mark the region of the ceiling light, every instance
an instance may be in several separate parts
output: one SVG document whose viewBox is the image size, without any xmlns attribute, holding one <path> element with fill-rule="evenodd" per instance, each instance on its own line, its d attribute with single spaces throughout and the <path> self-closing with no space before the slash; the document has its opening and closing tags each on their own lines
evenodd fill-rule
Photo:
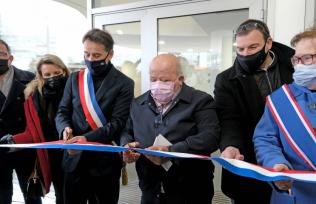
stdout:
<svg viewBox="0 0 316 204">
<path fill-rule="evenodd" d="M 122 30 L 116 30 L 116 33 L 119 35 L 123 35 L 124 34 Z"/>
<path fill-rule="evenodd" d="M 157 43 L 160 45 L 164 45 L 165 43 L 165 41 L 161 40 Z"/>
</svg>

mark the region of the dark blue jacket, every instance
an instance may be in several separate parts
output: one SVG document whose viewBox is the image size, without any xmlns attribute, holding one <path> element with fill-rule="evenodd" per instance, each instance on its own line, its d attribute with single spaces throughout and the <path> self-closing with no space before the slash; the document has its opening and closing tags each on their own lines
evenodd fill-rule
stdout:
<svg viewBox="0 0 316 204">
<path fill-rule="evenodd" d="M 100 107 L 108 122 L 104 127 L 92 130 L 86 120 L 80 101 L 78 85 L 78 80 L 79 72 L 73 73 L 69 78 L 66 84 L 63 97 L 60 103 L 56 118 L 56 125 L 60 136 L 66 126 L 73 128 L 73 135 L 78 136 L 82 135 L 86 137 L 88 141 L 109 144 L 113 141 L 119 142 L 119 138 L 121 131 L 124 127 L 129 114 L 130 105 L 133 98 L 134 82 L 111 65 L 110 70 L 104 79 L 102 78 L 103 81 L 96 93 L 96 99 Z M 117 153 L 89 152 L 88 151 L 72 156 L 66 155 L 64 159 L 64 169 L 67 171 L 73 171 L 78 166 L 78 162 L 81 160 L 82 165 L 87 165 L 96 174 L 102 174 L 107 172 L 111 168 L 111 161 L 119 164 L 120 160 Z"/>
<path fill-rule="evenodd" d="M 14 69 L 14 74 L 13 78 L 12 85 L 7 98 L 0 112 L 0 137 L 7 134 L 11 134 L 13 135 L 20 132 L 24 131 L 25 127 L 24 101 L 24 94 L 23 92 L 26 86 L 25 85 L 33 79 L 35 75 L 31 72 L 25 71 L 18 69 L 13 66 L 10 67 Z"/>
<path fill-rule="evenodd" d="M 153 145 L 156 136 L 161 134 L 173 144 L 169 151 L 200 154 L 209 156 L 213 152 L 217 150 L 219 138 L 219 123 L 216 114 L 214 101 L 212 96 L 188 86 L 184 84 L 178 95 L 174 100 L 169 108 L 161 117 L 151 96 L 149 91 L 134 100 L 131 107 L 130 116 L 123 134 L 121 138 L 121 146 L 130 142 L 135 141 L 139 142 L 142 149 Z M 155 165 L 144 156 L 141 156 L 136 163 L 136 168 L 140 182 L 140 188 L 144 191 L 156 191 L 160 192 L 160 185 L 163 184 L 165 193 L 171 193 L 175 191 L 182 195 L 183 202 L 188 202 L 189 196 L 195 197 L 196 203 L 204 203 L 212 194 L 212 180 L 213 164 L 209 161 L 186 160 L 176 159 L 172 160 L 173 165 L 167 172 L 160 166 Z"/>
</svg>

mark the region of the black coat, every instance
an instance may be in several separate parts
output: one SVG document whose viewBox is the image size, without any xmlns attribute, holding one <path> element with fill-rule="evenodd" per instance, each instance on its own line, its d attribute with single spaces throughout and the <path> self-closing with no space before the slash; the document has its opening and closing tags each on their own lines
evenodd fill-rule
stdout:
<svg viewBox="0 0 316 204">
<path fill-rule="evenodd" d="M 0 112 L 0 137 L 6 134 L 11 134 L 13 135 L 20 132 L 24 131 L 25 127 L 24 101 L 24 94 L 23 92 L 26 86 L 25 85 L 33 79 L 35 75 L 30 72 L 21 70 L 11 66 L 14 70 L 14 74 L 13 78 L 12 85 L 7 98 Z"/>
<path fill-rule="evenodd" d="M 10 67 L 14 69 L 14 74 L 13 78 L 12 85 L 7 98 L 4 104 L 0 113 L 0 137 L 1 137 L 7 134 L 11 134 L 13 135 L 24 131 L 26 124 L 26 119 L 24 111 L 24 91 L 26 84 L 32 80 L 35 76 L 33 73 L 15 68 L 14 65 Z M 5 154 L 0 154 L 1 172 L 1 185 L 9 185 L 2 188 L 10 191 L 10 185 L 6 182 L 7 178 L 11 178 L 12 174 L 12 169 L 16 169 L 16 171 L 22 183 L 26 183 L 29 176 L 34 167 L 35 157 L 35 150 L 26 149 L 20 151 L 12 152 Z M 21 186 L 21 188 L 25 193 L 26 189 L 26 186 Z M 0 194 L 7 193 L 7 191 L 4 191 Z"/>
<path fill-rule="evenodd" d="M 110 71 L 106 76 L 96 93 L 96 99 L 100 107 L 108 122 L 104 127 L 92 130 L 86 120 L 79 97 L 78 80 L 79 72 L 72 73 L 66 84 L 63 97 L 60 103 L 56 118 L 56 125 L 60 136 L 66 126 L 73 128 L 73 135 L 78 136 L 82 135 L 86 137 L 88 141 L 109 144 L 113 141 L 119 142 L 120 138 L 119 137 L 121 132 L 124 127 L 129 114 L 129 110 L 131 102 L 134 96 L 134 82 L 129 78 L 117 70 L 111 65 Z M 113 168 L 120 169 L 121 161 L 117 153 L 92 152 L 84 151 L 81 153 L 70 157 L 66 152 L 64 160 L 64 170 L 71 173 L 77 166 L 81 158 L 81 166 L 86 166 L 94 174 L 98 175 L 105 174 Z"/>
<path fill-rule="evenodd" d="M 165 112 L 161 118 L 159 113 L 149 91 L 145 93 L 133 101 L 131 108 L 130 116 L 123 134 L 121 137 L 121 146 L 133 141 L 138 141 L 142 149 L 153 145 L 156 135 L 161 134 L 173 144 L 169 151 L 201 154 L 208 155 L 218 149 L 219 129 L 219 125 L 215 110 L 213 98 L 209 95 L 203 92 L 194 89 L 184 84 L 179 94 L 173 102 L 169 109 Z M 136 168 L 140 182 L 140 188 L 144 191 L 149 190 L 153 190 L 163 182 L 165 191 L 167 192 L 179 190 L 184 197 L 194 193 L 199 191 L 204 192 L 208 190 L 212 180 L 213 164 L 209 161 L 183 160 L 172 160 L 173 164 L 167 173 L 162 167 L 154 164 L 142 155 L 136 163 Z M 210 191 L 203 196 L 211 196 Z M 158 188 L 159 193 L 161 188 Z"/>
<path fill-rule="evenodd" d="M 240 74 L 240 68 L 236 60 L 233 66 L 219 74 L 216 79 L 214 91 L 217 111 L 221 126 L 221 135 L 220 148 L 222 152 L 227 146 L 233 146 L 238 148 L 245 157 L 245 161 L 256 163 L 255 155 L 252 140 L 254 130 L 263 113 L 265 103 L 263 99 L 253 76 Z M 222 178 L 222 189 L 225 194 L 233 198 L 241 198 L 245 196 L 251 197 L 251 193 L 247 190 L 256 190 L 261 191 L 263 188 L 270 192 L 270 188 L 266 183 L 240 177 L 223 169 Z M 286 46 L 279 43 L 273 42 L 272 50 L 277 56 L 281 82 L 283 84 L 292 82 L 292 78 L 293 68 L 290 59 L 294 54 L 294 50 Z M 264 190 L 261 193 L 261 199 L 264 194 Z M 243 192 L 249 195 L 241 194 Z"/>
</svg>

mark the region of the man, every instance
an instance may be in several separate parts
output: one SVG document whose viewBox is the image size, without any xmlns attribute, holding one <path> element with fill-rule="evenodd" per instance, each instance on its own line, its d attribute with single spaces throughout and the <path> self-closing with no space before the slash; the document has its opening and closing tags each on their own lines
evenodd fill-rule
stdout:
<svg viewBox="0 0 316 204">
<path fill-rule="evenodd" d="M 13 143 L 12 137 L 11 135 L 22 132 L 25 128 L 24 102 L 24 96 L 23 92 L 26 84 L 34 78 L 34 74 L 30 72 L 18 69 L 11 64 L 14 58 L 8 45 L 5 41 L 0 40 L 0 139 L 1 144 Z M 27 182 L 33 170 L 35 163 L 35 151 L 31 150 L 26 150 L 9 153 L 4 153 L 5 149 L 0 149 L 1 152 L 0 157 L 1 168 L 0 166 L 0 204 L 11 204 L 12 200 L 13 191 L 12 178 L 13 170 L 15 170 L 19 181 L 20 187 L 23 193 L 26 204 L 35 203 L 41 203 L 41 198 L 27 198 L 26 194 Z"/>
<path fill-rule="evenodd" d="M 133 81 L 117 70 L 110 62 L 113 56 L 113 39 L 109 33 L 98 29 L 92 29 L 83 36 L 84 54 L 85 61 L 88 69 L 77 72 L 71 75 L 66 84 L 63 97 L 60 103 L 59 110 L 56 117 L 56 125 L 59 133 L 67 143 L 85 142 L 85 141 L 109 144 L 113 142 L 119 143 L 119 136 L 123 128 L 128 117 L 130 104 L 133 98 Z M 65 204 L 86 204 L 88 198 L 95 197 L 97 203 L 117 203 L 119 196 L 119 181 L 122 162 L 119 153 L 111 153 L 69 150 L 65 152 L 63 164 L 65 175 Z"/>
<path fill-rule="evenodd" d="M 176 57 L 170 54 L 162 54 L 154 58 L 150 66 L 150 81 L 151 90 L 145 93 L 133 101 L 131 108 L 130 116 L 126 127 L 121 139 L 121 144 L 127 147 L 133 147 L 146 148 L 150 150 L 154 150 L 191 153 L 204 155 L 208 155 L 218 148 L 219 124 L 214 107 L 213 98 L 209 95 L 203 92 L 193 89 L 185 84 L 179 61 Z M 129 163 L 136 161 L 136 169 L 139 179 L 139 185 L 142 191 L 141 204 L 161 204 L 168 203 L 172 204 L 195 203 L 211 203 L 213 195 L 213 182 L 212 184 L 214 165 L 209 161 L 205 161 L 185 159 L 169 159 L 156 156 L 146 155 L 141 155 L 132 151 L 123 152 L 123 160 Z M 164 138 L 170 142 L 158 142 L 164 140 Z"/>
<path fill-rule="evenodd" d="M 221 157 L 244 160 L 251 163 L 256 163 L 255 155 L 252 140 L 253 133 L 256 125 L 262 115 L 264 108 L 265 97 L 283 84 L 291 82 L 293 70 L 290 59 L 294 52 L 292 49 L 279 43 L 273 42 L 266 24 L 261 21 L 251 19 L 242 23 L 236 31 L 237 55 L 236 59 L 232 67 L 217 76 L 215 84 L 215 96 L 216 106 L 221 126 L 221 137 L 220 148 L 222 152 Z M 267 183 L 256 180 L 238 176 L 223 169 L 222 176 L 222 189 L 225 194 L 234 200 L 235 204 L 242 203 L 269 203 L 271 192 L 271 188 Z"/>
</svg>

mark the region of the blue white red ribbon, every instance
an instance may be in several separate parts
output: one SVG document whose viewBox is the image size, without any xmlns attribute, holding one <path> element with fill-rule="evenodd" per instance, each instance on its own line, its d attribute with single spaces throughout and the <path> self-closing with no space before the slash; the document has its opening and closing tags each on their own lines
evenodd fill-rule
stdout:
<svg viewBox="0 0 316 204">
<path fill-rule="evenodd" d="M 103 127 L 107 122 L 107 121 L 97 102 L 95 95 L 94 87 L 92 78 L 91 74 L 88 69 L 84 69 L 86 70 L 81 70 L 79 73 L 79 93 L 80 99 L 84 113 L 89 124 L 92 129 L 94 130 L 98 128 Z"/>
<path fill-rule="evenodd" d="M 238 175 L 252 178 L 264 181 L 274 181 L 287 179 L 315 183 L 316 181 L 316 171 L 302 171 L 288 170 L 280 172 L 277 172 L 272 169 L 267 168 L 252 164 L 243 161 L 232 159 L 228 159 L 216 157 L 211 157 L 205 156 L 186 153 L 172 152 L 166 152 L 134 148 L 130 148 L 118 146 L 106 145 L 98 143 L 89 142 L 83 143 L 66 144 L 62 141 L 58 141 L 56 142 L 37 143 L 29 144 L 14 144 L 0 145 L 0 147 L 19 148 L 44 148 L 48 149 L 57 148 L 65 149 L 88 150 L 92 151 L 115 152 L 121 152 L 129 150 L 133 150 L 143 154 L 146 154 L 171 158 L 193 159 L 208 160 L 216 161 L 226 169 Z"/>
</svg>

